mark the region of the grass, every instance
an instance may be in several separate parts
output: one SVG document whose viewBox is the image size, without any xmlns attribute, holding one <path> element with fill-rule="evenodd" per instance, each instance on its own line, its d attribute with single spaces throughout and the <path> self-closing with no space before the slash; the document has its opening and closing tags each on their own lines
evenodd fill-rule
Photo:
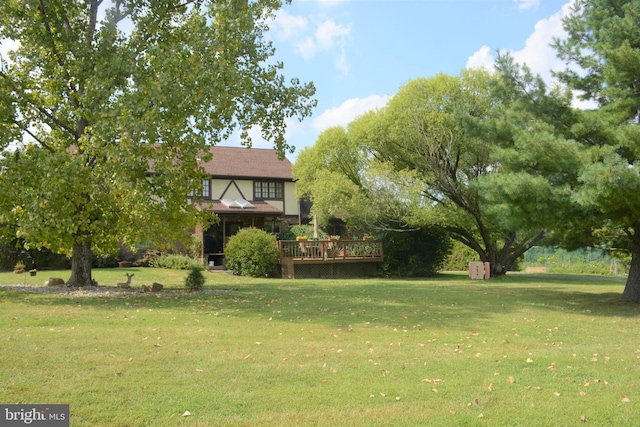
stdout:
<svg viewBox="0 0 640 427">
<path fill-rule="evenodd" d="M 72 426 L 419 426 L 556 426 L 589 425 L 634 425 L 640 405 L 640 306 L 621 302 L 618 297 L 625 283 L 614 279 L 552 278 L 518 275 L 490 281 L 469 281 L 464 275 L 448 274 L 429 280 L 263 280 L 208 273 L 205 289 L 225 291 L 214 293 L 133 294 L 128 297 L 81 297 L 20 293 L 0 288 L 0 403 L 70 403 Z M 102 284 L 120 281 L 126 272 L 136 272 L 132 286 L 159 281 L 169 288 L 183 288 L 185 271 L 150 269 L 97 270 L 93 276 Z M 17 282 L 13 273 L 0 273 L 0 283 Z M 51 275 L 66 278 L 69 272 L 38 274 L 39 283 Z"/>
</svg>

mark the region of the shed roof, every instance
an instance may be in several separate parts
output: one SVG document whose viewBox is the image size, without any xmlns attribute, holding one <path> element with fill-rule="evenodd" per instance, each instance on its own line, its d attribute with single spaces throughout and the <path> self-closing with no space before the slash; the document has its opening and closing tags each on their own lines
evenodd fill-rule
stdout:
<svg viewBox="0 0 640 427">
<path fill-rule="evenodd" d="M 210 162 L 203 164 L 205 171 L 215 177 L 260 178 L 292 180 L 292 166 L 290 161 L 286 158 L 279 160 L 277 153 L 274 149 L 267 149 L 236 147 L 228 147 L 214 146 L 210 148 L 213 158 Z"/>
</svg>

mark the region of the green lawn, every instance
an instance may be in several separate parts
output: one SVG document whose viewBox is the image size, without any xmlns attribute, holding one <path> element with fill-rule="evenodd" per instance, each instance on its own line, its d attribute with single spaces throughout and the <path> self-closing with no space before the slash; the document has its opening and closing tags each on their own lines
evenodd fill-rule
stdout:
<svg viewBox="0 0 640 427">
<path fill-rule="evenodd" d="M 640 306 L 619 301 L 624 282 L 613 279 L 591 280 L 584 278 L 559 279 L 518 275 L 491 281 L 470 281 L 463 275 L 447 274 L 431 280 L 264 280 L 241 278 L 222 273 L 209 273 L 204 293 L 131 294 L 127 297 L 77 297 L 23 293 L 0 289 L 0 403 L 70 403 L 71 426 L 560 426 L 587 425 L 637 426 L 640 403 Z M 132 286 L 158 281 L 175 290 L 183 286 L 185 272 L 137 268 L 94 271 L 100 285 L 112 285 L 124 278 L 124 272 L 135 272 Z M 69 272 L 40 273 L 28 283 L 40 283 L 50 276 L 68 278 Z M 0 283 L 22 283 L 24 277 L 0 272 Z"/>
</svg>

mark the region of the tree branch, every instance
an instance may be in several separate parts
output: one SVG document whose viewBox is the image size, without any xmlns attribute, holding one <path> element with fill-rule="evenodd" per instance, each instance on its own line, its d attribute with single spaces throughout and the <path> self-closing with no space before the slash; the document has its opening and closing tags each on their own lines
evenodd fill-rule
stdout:
<svg viewBox="0 0 640 427">
<path fill-rule="evenodd" d="M 448 232 L 452 234 L 452 237 L 471 249 L 477 253 L 480 257 L 482 261 L 488 261 L 488 257 L 484 249 L 480 245 L 474 237 L 466 230 L 462 228 L 450 226 L 446 226 L 442 228 Z"/>
<path fill-rule="evenodd" d="M 528 250 L 537 242 L 544 238 L 546 235 L 547 229 L 543 228 L 536 234 L 531 237 L 525 242 L 516 249 L 511 256 L 512 260 L 515 260 L 524 254 Z"/>
<path fill-rule="evenodd" d="M 18 122 L 14 120 L 13 123 L 21 129 L 37 142 L 40 145 L 51 153 L 55 153 L 55 150 L 27 128 L 25 128 Z"/>
</svg>

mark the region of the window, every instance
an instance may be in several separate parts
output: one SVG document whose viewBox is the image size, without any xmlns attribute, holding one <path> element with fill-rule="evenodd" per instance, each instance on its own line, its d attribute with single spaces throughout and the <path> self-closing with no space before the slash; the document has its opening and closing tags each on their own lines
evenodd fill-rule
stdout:
<svg viewBox="0 0 640 427">
<path fill-rule="evenodd" d="M 210 180 L 207 179 L 202 181 L 202 197 L 205 198 L 210 198 Z"/>
<path fill-rule="evenodd" d="M 267 199 L 283 199 L 283 194 L 284 182 L 262 181 L 254 181 L 254 200 Z"/>
<path fill-rule="evenodd" d="M 206 179 L 207 180 L 202 180 L 202 192 L 196 197 L 209 198 L 210 198 L 211 194 L 210 180 Z M 187 195 L 190 197 L 194 197 L 193 192 L 191 192 Z"/>
</svg>

